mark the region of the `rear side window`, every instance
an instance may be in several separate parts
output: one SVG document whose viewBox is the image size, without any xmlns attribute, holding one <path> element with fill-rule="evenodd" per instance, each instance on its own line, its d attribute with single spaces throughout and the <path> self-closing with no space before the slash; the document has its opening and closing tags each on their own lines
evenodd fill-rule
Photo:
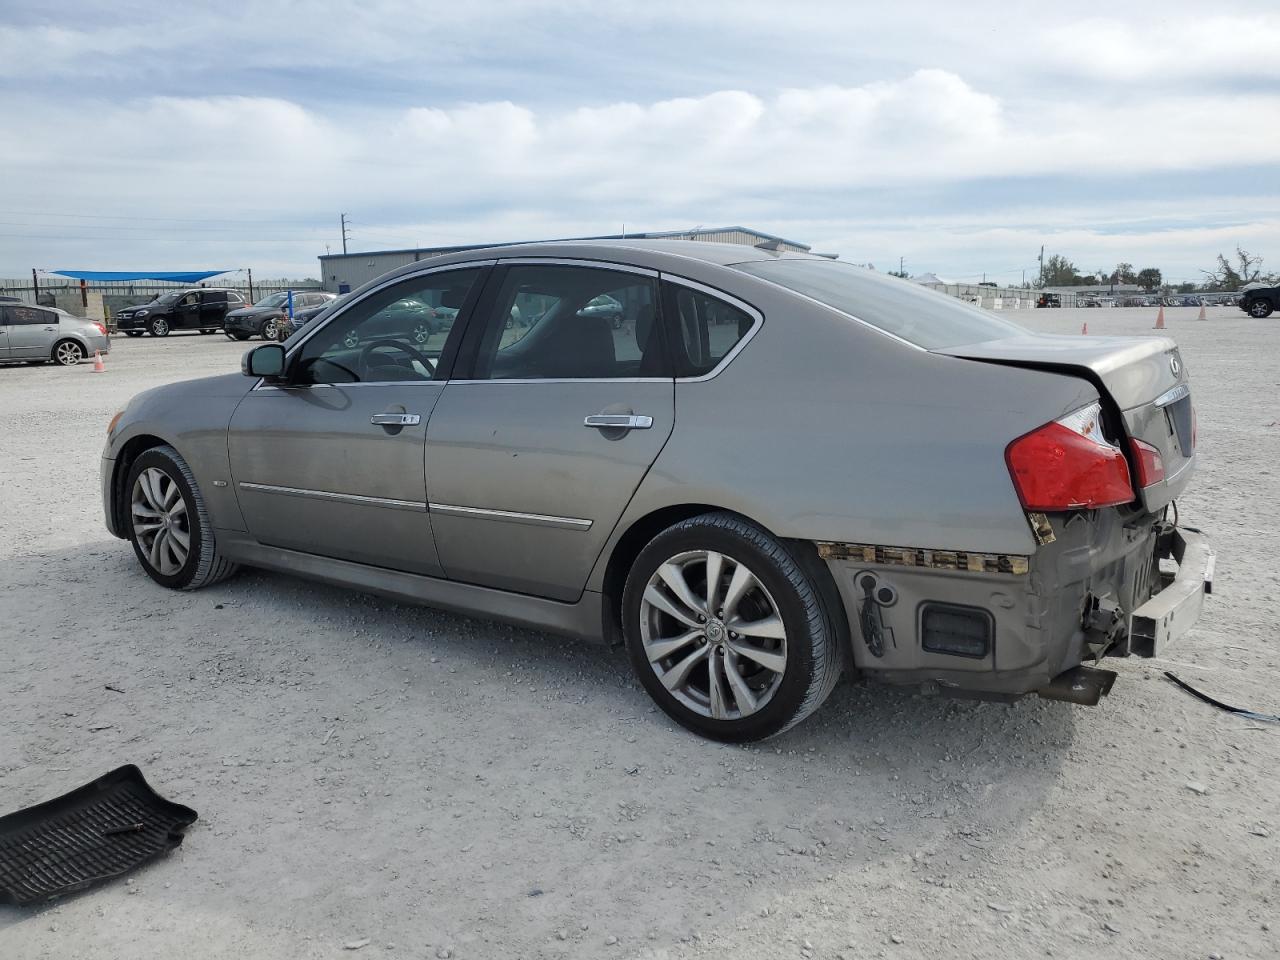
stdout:
<svg viewBox="0 0 1280 960">
<path fill-rule="evenodd" d="M 668 331 L 668 340 L 672 343 L 677 377 L 699 377 L 711 372 L 748 333 L 756 321 L 749 313 L 710 294 L 671 282 L 664 282 L 664 315 Z"/>
<path fill-rule="evenodd" d="M 865 268 L 823 259 L 782 259 L 735 263 L 736 269 L 790 289 L 926 349 L 937 349 L 1027 334 L 1025 327 L 997 318 L 977 307 L 903 279 L 883 276 Z"/>
<path fill-rule="evenodd" d="M 226 302 L 227 296 L 226 292 L 222 291 L 208 291 L 201 294 L 201 299 L 203 303 L 210 304 L 218 304 Z"/>
<path fill-rule="evenodd" d="M 506 380 L 653 378 L 670 376 L 656 314 L 656 280 L 650 276 L 602 268 L 564 265 L 522 264 L 508 267 L 488 315 L 478 352 L 475 379 Z"/>
<path fill-rule="evenodd" d="M 57 315 L 43 310 L 25 306 L 11 307 L 4 308 L 7 315 L 6 322 L 12 325 L 30 326 L 43 324 L 48 325 L 56 324 L 58 320 Z"/>
<path fill-rule="evenodd" d="M 227 295 L 228 303 L 235 305 L 243 305 L 245 302 L 244 298 L 238 293 L 233 292 L 229 292 Z"/>
</svg>

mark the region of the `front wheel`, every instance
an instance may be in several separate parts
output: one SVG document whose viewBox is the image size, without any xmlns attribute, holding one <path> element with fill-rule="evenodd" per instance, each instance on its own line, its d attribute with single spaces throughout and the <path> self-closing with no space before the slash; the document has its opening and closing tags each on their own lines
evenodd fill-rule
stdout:
<svg viewBox="0 0 1280 960">
<path fill-rule="evenodd" d="M 259 329 L 259 333 L 264 341 L 277 341 L 279 332 L 279 321 L 275 318 L 269 318 L 264 320 Z"/>
<path fill-rule="evenodd" d="M 52 350 L 51 359 L 56 363 L 63 366 L 71 366 L 77 364 L 87 356 L 84 348 L 74 341 L 64 340 L 57 343 Z"/>
<path fill-rule="evenodd" d="M 787 548 L 757 525 L 729 512 L 698 516 L 668 528 L 642 549 L 627 578 L 622 603 L 625 636 L 632 666 L 646 691 L 669 716 L 693 732 L 724 742 L 745 742 L 773 736 L 803 720 L 826 700 L 840 674 L 839 636 L 820 590 Z"/>
<path fill-rule="evenodd" d="M 1273 312 L 1273 308 L 1270 302 L 1266 300 L 1260 299 L 1252 302 L 1248 307 L 1248 313 L 1255 318 L 1264 318 L 1268 316 Z"/>
<path fill-rule="evenodd" d="M 235 572 L 238 566 L 220 556 L 207 509 L 195 479 L 187 463 L 175 449 L 166 445 L 147 450 L 131 465 L 124 490 L 128 498 L 128 534 L 140 564 L 152 579 L 166 587 L 190 590 L 213 584 Z"/>
<path fill-rule="evenodd" d="M 149 331 L 152 336 L 159 337 L 166 337 L 170 332 L 170 324 L 165 318 L 157 318 L 152 320 L 149 326 Z"/>
</svg>

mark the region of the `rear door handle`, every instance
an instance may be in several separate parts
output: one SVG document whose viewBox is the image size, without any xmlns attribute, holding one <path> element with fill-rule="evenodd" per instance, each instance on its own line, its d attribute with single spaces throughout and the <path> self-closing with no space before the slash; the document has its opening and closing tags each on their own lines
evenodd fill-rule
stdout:
<svg viewBox="0 0 1280 960">
<path fill-rule="evenodd" d="M 650 429 L 653 425 L 653 417 L 643 415 L 614 415 L 602 414 L 600 415 L 589 415 L 584 418 L 584 425 L 591 428 L 616 429 Z"/>
<path fill-rule="evenodd" d="M 414 426 L 420 423 L 420 415 L 405 413 L 379 413 L 373 415 L 370 420 L 370 424 L 384 426 Z"/>
</svg>

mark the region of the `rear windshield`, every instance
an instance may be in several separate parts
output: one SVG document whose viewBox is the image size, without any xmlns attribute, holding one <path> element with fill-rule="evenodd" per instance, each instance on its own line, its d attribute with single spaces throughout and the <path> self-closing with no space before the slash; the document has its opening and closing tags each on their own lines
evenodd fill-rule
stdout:
<svg viewBox="0 0 1280 960">
<path fill-rule="evenodd" d="M 734 264 L 736 269 L 772 282 L 811 298 L 926 349 L 944 348 L 1027 334 L 1026 330 L 1017 324 L 995 317 L 981 309 L 903 279 L 881 275 L 865 268 L 830 260 L 776 259 Z"/>
</svg>

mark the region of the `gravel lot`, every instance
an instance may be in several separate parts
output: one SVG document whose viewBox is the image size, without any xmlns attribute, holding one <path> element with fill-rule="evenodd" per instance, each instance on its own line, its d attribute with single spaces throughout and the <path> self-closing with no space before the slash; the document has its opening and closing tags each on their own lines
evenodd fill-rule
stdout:
<svg viewBox="0 0 1280 960">
<path fill-rule="evenodd" d="M 1280 320 L 1179 307 L 1165 313 L 1193 376 L 1200 431 L 1201 473 L 1181 506 L 1183 521 L 1208 531 L 1218 551 L 1217 583 L 1199 627 L 1166 661 L 1118 661 L 1115 692 L 1096 709 L 1030 700 L 1010 706 L 952 701 L 845 682 L 810 722 L 768 744 L 743 749 L 702 742 L 667 722 L 630 678 L 622 653 L 254 571 L 198 594 L 159 589 L 102 526 L 97 469 L 107 418 L 134 393 L 157 383 L 236 369 L 243 345 L 196 335 L 114 342 L 106 373 L 47 367 L 0 367 L 0 401 L 7 413 L 0 449 L 0 615 L 8 663 L 0 678 L 0 813 L 48 799 L 126 762 L 137 762 L 162 794 L 197 808 L 201 817 L 177 852 L 122 881 L 42 910 L 0 907 L 0 956 L 7 958 L 184 958 L 1013 957 L 1273 958 L 1280 954 L 1280 729 L 1212 710 L 1163 680 L 1165 668 L 1234 704 L 1280 713 L 1280 562 L 1275 543 L 1280 515 Z M 1023 323 L 1054 332 L 1147 333 L 1154 309 L 1020 311 Z"/>
</svg>

